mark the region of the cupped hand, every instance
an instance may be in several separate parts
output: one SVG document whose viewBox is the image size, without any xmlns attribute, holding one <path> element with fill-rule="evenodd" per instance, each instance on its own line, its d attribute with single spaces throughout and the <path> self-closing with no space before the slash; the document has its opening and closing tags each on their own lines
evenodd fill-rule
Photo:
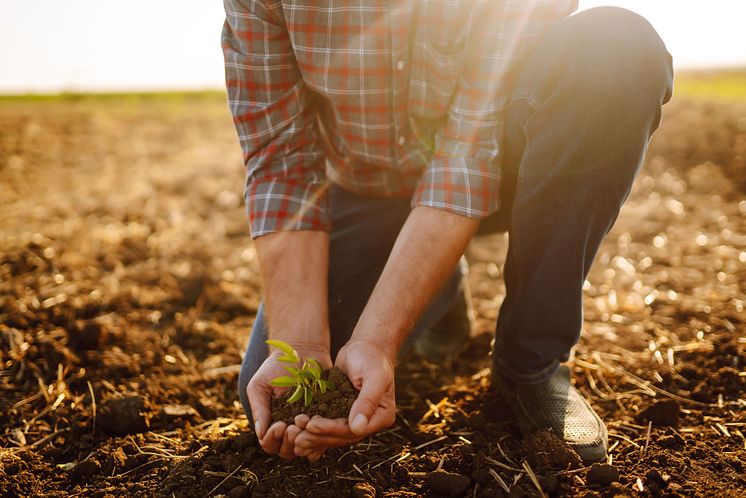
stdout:
<svg viewBox="0 0 746 498">
<path fill-rule="evenodd" d="M 294 437 L 295 446 L 294 453 L 299 456 L 305 456 L 312 460 L 319 458 L 326 449 L 349 445 L 390 426 L 394 423 L 396 414 L 394 372 L 394 360 L 383 348 L 371 341 L 353 339 L 340 350 L 335 362 L 336 366 L 346 373 L 353 385 L 359 392 L 347 418 L 331 419 L 315 416 L 309 420 L 304 430 Z"/>
<path fill-rule="evenodd" d="M 284 364 L 277 359 L 283 354 L 278 351 L 272 351 L 251 379 L 247 387 L 247 394 L 254 422 L 254 429 L 262 449 L 267 453 L 276 454 L 287 460 L 292 460 L 296 456 L 294 452 L 296 438 L 305 428 L 309 420 L 308 416 L 300 415 L 295 418 L 294 423 L 289 425 L 283 422 L 272 422 L 271 407 L 271 400 L 284 394 L 288 388 L 275 387 L 269 383 L 277 377 L 287 375 Z M 301 347 L 291 344 L 297 351 L 301 359 L 310 358 L 316 359 L 325 368 L 329 368 L 332 364 L 329 352 L 322 347 Z"/>
</svg>

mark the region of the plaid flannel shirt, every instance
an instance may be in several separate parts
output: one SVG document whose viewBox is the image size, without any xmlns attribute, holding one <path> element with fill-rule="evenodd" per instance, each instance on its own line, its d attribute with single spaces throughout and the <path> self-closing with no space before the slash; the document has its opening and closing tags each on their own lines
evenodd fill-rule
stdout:
<svg viewBox="0 0 746 498">
<path fill-rule="evenodd" d="M 578 0 L 361 0 L 357 2 L 322 0 L 224 0 L 226 15 L 222 38 L 229 103 L 242 147 L 247 170 L 245 194 L 252 238 L 282 230 L 330 230 L 330 220 L 325 193 L 330 182 L 363 195 L 411 196 L 413 206 L 429 206 L 478 220 L 498 209 L 503 122 L 512 83 L 519 63 L 549 24 L 574 12 Z"/>
</svg>

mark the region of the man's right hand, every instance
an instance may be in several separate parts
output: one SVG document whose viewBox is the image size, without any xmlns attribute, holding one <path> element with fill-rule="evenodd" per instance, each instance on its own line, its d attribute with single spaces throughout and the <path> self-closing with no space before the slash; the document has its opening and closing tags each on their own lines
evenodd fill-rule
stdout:
<svg viewBox="0 0 746 498">
<path fill-rule="evenodd" d="M 271 399 L 280 396 L 288 389 L 273 386 L 269 383 L 275 378 L 287 374 L 282 362 L 277 361 L 282 354 L 278 351 L 272 351 L 264 362 L 253 376 L 247 387 L 247 394 L 254 422 L 254 429 L 263 450 L 271 454 L 277 454 L 284 459 L 291 460 L 295 457 L 294 451 L 295 439 L 306 426 L 309 418 L 305 415 L 299 415 L 292 424 L 288 425 L 283 422 L 272 422 L 271 407 Z M 323 346 L 300 346 L 296 344 L 291 344 L 296 350 L 302 359 L 313 358 L 320 362 L 324 368 L 330 368 L 332 364 L 329 351 Z"/>
</svg>

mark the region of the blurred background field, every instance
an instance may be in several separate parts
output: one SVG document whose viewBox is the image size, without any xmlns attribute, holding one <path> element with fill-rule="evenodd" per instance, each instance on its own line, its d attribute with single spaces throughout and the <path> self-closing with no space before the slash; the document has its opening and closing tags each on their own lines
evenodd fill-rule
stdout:
<svg viewBox="0 0 746 498">
<path fill-rule="evenodd" d="M 241 412 L 235 390 L 237 368 L 259 300 L 261 284 L 242 206 L 243 165 L 223 91 L 0 97 L 0 391 L 0 496 L 228 495 L 233 496 L 347 496 L 353 485 L 389 496 L 431 495 L 428 474 L 439 467 L 468 477 L 468 496 L 502 496 L 503 490 L 489 470 L 511 485 L 515 496 L 531 496 L 535 489 L 519 461 L 531 457 L 501 400 L 487 397 L 487 345 L 504 292 L 501 270 L 507 243 L 501 234 L 474 241 L 468 253 L 479 331 L 451 369 L 415 361 L 400 371 L 399 418 L 394 429 L 350 450 L 335 452 L 320 465 L 285 464 L 261 454 Z M 586 327 L 572 364 L 578 383 L 610 425 L 613 462 L 622 475 L 605 494 L 737 496 L 746 490 L 746 399 L 746 311 L 746 99 L 745 70 L 683 71 L 628 204 L 601 251 L 586 285 Z M 566 472 L 530 458 L 543 489 L 550 494 L 597 495 L 587 468 Z"/>
<path fill-rule="evenodd" d="M 734 102 L 746 102 L 746 69 L 738 68 L 733 68 L 726 70 L 683 70 L 678 72 L 676 79 L 676 95 L 680 98 L 685 97 L 694 98 L 726 100 Z"/>
</svg>

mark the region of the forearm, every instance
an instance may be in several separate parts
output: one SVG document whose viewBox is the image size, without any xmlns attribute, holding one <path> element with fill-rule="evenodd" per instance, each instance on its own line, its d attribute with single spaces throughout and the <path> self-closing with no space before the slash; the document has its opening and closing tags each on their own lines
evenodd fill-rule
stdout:
<svg viewBox="0 0 746 498">
<path fill-rule="evenodd" d="M 363 312 L 353 333 L 352 340 L 364 340 L 376 343 L 393 362 L 402 343 L 414 326 L 419 317 L 437 293 L 454 268 L 476 230 L 480 222 L 433 208 L 417 207 L 411 212 L 400 233 L 381 276 Z"/>
<path fill-rule="evenodd" d="M 282 340 L 296 347 L 329 350 L 330 345 L 328 319 L 328 264 L 329 244 L 328 233 L 320 231 L 291 231 L 275 233 L 257 238 L 255 242 L 263 283 L 265 314 L 267 318 L 269 338 Z"/>
</svg>

